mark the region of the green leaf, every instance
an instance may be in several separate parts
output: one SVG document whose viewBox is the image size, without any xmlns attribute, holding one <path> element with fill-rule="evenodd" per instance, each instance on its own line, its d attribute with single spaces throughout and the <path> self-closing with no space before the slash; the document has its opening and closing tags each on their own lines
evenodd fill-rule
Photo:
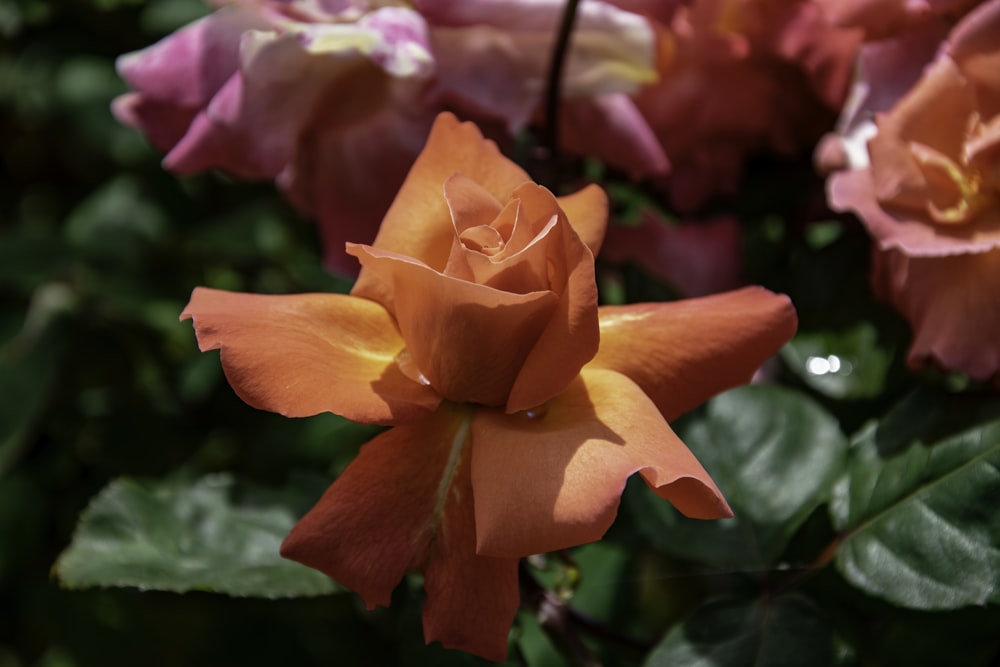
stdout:
<svg viewBox="0 0 1000 667">
<path fill-rule="evenodd" d="M 95 257 L 115 260 L 125 263 L 137 263 L 147 248 L 165 236 L 169 226 L 167 217 L 159 203 L 146 194 L 139 180 L 129 175 L 121 175 L 110 179 L 76 207 L 66 221 L 65 236 L 70 244 Z"/>
<path fill-rule="evenodd" d="M 711 601 L 703 605 L 689 618 L 674 628 L 646 659 L 645 667 L 761 667 L 821 667 L 839 664 L 839 652 L 833 631 L 825 615 L 811 600 L 799 595 L 785 595 L 772 599 L 749 600 L 729 599 Z"/>
<path fill-rule="evenodd" d="M 845 331 L 832 331 L 800 333 L 782 349 L 782 357 L 788 366 L 810 387 L 832 398 L 841 399 L 858 399 L 876 397 L 883 389 L 892 358 L 891 353 L 879 346 L 878 332 L 872 324 L 863 322 Z"/>
<path fill-rule="evenodd" d="M 240 485 L 228 474 L 215 474 L 194 481 L 181 479 L 147 482 L 124 478 L 114 481 L 97 496 L 83 514 L 70 546 L 60 557 L 54 569 L 63 585 L 73 588 L 96 586 L 125 586 L 178 592 L 204 590 L 239 596 L 282 597 L 321 595 L 339 590 L 336 584 L 320 573 L 278 556 L 280 543 L 322 487 L 314 480 L 275 492 Z"/>
<path fill-rule="evenodd" d="M 847 473 L 835 489 L 831 512 L 835 527 L 844 533 L 837 552 L 837 565 L 848 581 L 867 592 L 899 605 L 916 609 L 952 609 L 974 604 L 1000 603 L 1000 513 L 996 510 L 1000 493 L 1000 420 L 996 418 L 927 445 L 924 440 L 942 430 L 942 421 L 951 422 L 944 410 L 929 410 L 922 429 L 915 429 L 896 414 L 862 431 L 853 443 Z M 900 450 L 894 428 L 910 436 L 909 446 Z M 927 398 L 906 402 L 897 412 L 910 413 Z"/>
<path fill-rule="evenodd" d="M 650 493 L 636 494 L 636 519 L 644 533 L 660 548 L 675 556 L 714 565 L 725 565 L 757 569 L 771 566 L 778 560 L 797 528 L 826 497 L 830 488 L 839 475 L 846 454 L 846 441 L 836 421 L 814 402 L 797 392 L 775 386 L 753 385 L 728 391 L 712 400 L 703 414 L 685 422 L 678 432 L 721 489 L 734 512 L 734 519 L 710 522 L 687 519 Z"/>
</svg>

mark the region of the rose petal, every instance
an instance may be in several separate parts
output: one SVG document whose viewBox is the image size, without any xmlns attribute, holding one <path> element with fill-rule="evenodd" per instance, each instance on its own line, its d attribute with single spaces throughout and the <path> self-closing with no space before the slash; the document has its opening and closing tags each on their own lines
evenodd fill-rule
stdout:
<svg viewBox="0 0 1000 667">
<path fill-rule="evenodd" d="M 558 307 L 559 297 L 550 291 L 515 294 L 460 280 L 437 272 L 412 259 L 373 247 L 349 244 L 348 252 L 358 257 L 370 278 L 382 280 L 382 291 L 390 302 L 389 309 L 395 317 L 414 364 L 439 394 L 455 402 L 471 402 L 486 405 L 501 405 L 506 402 L 512 385 L 528 354 Z"/>
<path fill-rule="evenodd" d="M 711 296 L 673 302 L 601 307 L 599 312 L 601 342 L 599 352 L 586 368 L 615 370 L 634 380 L 656 404 L 669 422 L 721 391 L 748 382 L 758 367 L 792 337 L 797 325 L 797 316 L 788 297 L 772 293 L 760 287 L 747 288 Z"/>
<path fill-rule="evenodd" d="M 541 101 L 556 33 L 565 6 L 558 0 L 536 0 L 530 1 L 490 0 L 464 3 L 423 0 L 415 4 L 432 25 L 432 45 L 439 62 L 439 74 L 430 98 L 434 101 L 476 113 L 502 119 L 512 135 L 523 129 Z M 641 85 L 654 81 L 655 36 L 647 20 L 636 14 L 622 11 L 606 1 L 580 4 L 563 77 L 563 94 L 567 99 L 634 91 Z"/>
<path fill-rule="evenodd" d="M 363 446 L 359 454 L 306 516 L 298 522 L 282 546 L 282 555 L 319 570 L 358 593 L 368 608 L 389 604 L 392 591 L 407 571 L 423 571 L 427 596 L 423 612 L 426 641 L 441 641 L 446 647 L 462 649 L 499 662 L 506 655 L 507 635 L 518 605 L 517 560 L 476 556 L 474 515 L 467 447 L 468 415 L 453 408 L 443 408 L 424 420 L 390 429 Z"/>
<path fill-rule="evenodd" d="M 127 93 L 115 98 L 112 103 L 112 113 L 118 121 L 125 125 L 136 128 L 143 132 L 153 146 L 162 151 L 168 151 L 182 138 L 197 115 L 197 110 L 177 106 L 169 103 L 161 103 L 139 93 Z"/>
<path fill-rule="evenodd" d="M 735 217 L 722 216 L 701 222 L 683 222 L 678 225 L 672 225 L 647 211 L 638 227 L 612 225 L 602 256 L 603 261 L 615 263 L 634 262 L 651 276 L 672 286 L 681 294 L 688 297 L 701 296 L 733 289 L 739 285 L 742 255 L 741 240 L 741 226 Z"/>
<path fill-rule="evenodd" d="M 625 170 L 635 179 L 653 176 L 664 176 L 669 170 L 669 161 L 656 136 L 629 96 L 624 94 L 611 94 L 601 96 L 587 97 L 570 100 L 564 106 L 563 143 L 571 151 L 584 155 L 595 155 L 614 167 Z"/>
<path fill-rule="evenodd" d="M 452 113 L 441 113 L 435 122 L 424 149 L 414 164 L 382 223 L 372 247 L 413 257 L 436 271 L 444 270 L 450 253 L 453 229 L 447 203 L 442 191 L 443 184 L 454 173 L 462 173 L 480 185 L 501 202 L 506 202 L 514 188 L 530 179 L 526 172 L 503 156 L 492 141 L 484 139 L 478 128 L 472 123 L 460 123 Z M 379 285 L 381 280 L 362 269 L 352 294 L 378 300 L 383 297 Z"/>
<path fill-rule="evenodd" d="M 838 211 L 851 210 L 855 212 L 883 249 L 897 248 L 912 256 L 937 257 L 954 254 L 983 252 L 1000 246 L 1000 210 L 990 209 L 984 210 L 973 224 L 939 226 L 931 224 L 918 212 L 889 210 L 881 206 L 876 198 L 870 168 L 835 173 L 829 178 L 827 184 L 830 207 Z"/>
<path fill-rule="evenodd" d="M 238 395 L 251 406 L 293 417 L 302 417 L 330 411 L 356 422 L 386 424 L 415 419 L 435 409 L 442 400 L 434 391 L 403 376 L 394 360 L 405 346 L 389 314 L 375 302 L 336 294 L 270 295 L 244 294 L 197 287 L 180 319 L 192 319 L 201 350 L 221 349 L 221 360 L 229 382 Z"/>
<path fill-rule="evenodd" d="M 932 65 L 918 84 L 888 113 L 877 116 L 878 133 L 868 142 L 876 195 L 881 202 L 895 206 L 924 210 L 931 189 L 926 174 L 918 162 L 912 149 L 912 143 L 916 142 L 958 161 L 966 134 L 968 118 L 976 111 L 970 90 L 953 61 L 943 57 Z"/>
<path fill-rule="evenodd" d="M 394 80 L 389 83 L 392 102 L 384 105 L 378 112 L 347 127 L 319 124 L 300 135 L 294 162 L 282 173 L 279 183 L 285 193 L 303 214 L 315 217 L 319 223 L 326 265 L 337 271 L 356 276 L 359 268 L 356 260 L 345 253 L 346 242 L 371 243 L 375 238 L 382 220 L 424 143 L 433 123 L 434 113 L 418 103 L 419 89 L 408 80 Z"/>
<path fill-rule="evenodd" d="M 601 187 L 595 184 L 591 184 L 574 193 L 557 198 L 558 203 L 565 213 L 570 224 L 595 257 L 598 254 L 602 245 L 607 228 L 608 213 L 609 205 L 607 195 Z"/>
<path fill-rule="evenodd" d="M 567 241 L 555 227 L 569 225 L 554 196 L 546 189 L 533 183 L 524 183 L 513 192 L 511 201 L 492 223 L 499 229 L 510 230 L 506 244 L 495 253 L 488 254 L 466 247 L 459 241 L 460 248 L 454 248 L 449 264 L 461 254 L 461 266 L 468 268 L 468 280 L 503 291 L 521 294 L 548 289 L 558 294 L 563 291 L 567 274 L 562 262 L 564 251 L 560 246 Z"/>
<path fill-rule="evenodd" d="M 491 225 L 504 206 L 488 191 L 463 173 L 455 173 L 444 182 L 444 195 L 447 202 L 456 235 L 460 236 L 464 232 L 471 227 Z"/>
<path fill-rule="evenodd" d="M 979 87 L 980 95 L 988 94 L 989 98 L 980 101 L 986 103 L 983 110 L 990 114 L 1000 113 L 1000 0 L 988 0 L 969 12 L 956 27 L 949 39 L 948 51 L 962 69 L 963 74 Z"/>
<path fill-rule="evenodd" d="M 497 246 L 488 257 L 480 250 L 466 246 L 472 239 L 463 237 L 456 234 L 453 239 L 451 252 L 444 274 L 458 279 L 498 287 L 490 282 L 490 277 L 499 272 L 502 267 L 494 266 L 494 261 L 504 258 L 506 248 L 500 245 L 505 234 L 508 238 L 506 246 L 511 246 L 510 236 L 516 227 L 521 207 L 520 200 L 510 200 L 489 226 L 482 230 L 484 235 L 487 229 L 494 234 L 492 238 L 497 242 Z M 520 289 L 513 289 L 517 293 L 527 293 L 547 284 L 543 281 L 531 281 L 529 275 L 520 281 Z"/>
<path fill-rule="evenodd" d="M 243 177 L 272 178 L 279 175 L 293 157 L 298 137 L 318 118 L 325 127 L 345 127 L 373 113 L 381 104 L 386 94 L 387 79 L 380 68 L 355 49 L 333 52 L 310 53 L 296 34 L 254 31 L 243 35 L 241 53 L 242 67 L 240 73 L 215 96 L 210 105 L 194 124 L 190 133 L 165 159 L 168 168 L 182 173 L 221 168 Z"/>
<path fill-rule="evenodd" d="M 515 557 L 556 550 L 598 540 L 613 522 L 627 478 L 638 471 L 657 494 L 667 499 L 690 517 L 717 518 L 732 516 L 725 500 L 706 472 L 670 428 L 652 401 L 627 377 L 607 370 L 586 370 L 561 394 L 547 403 L 537 414 L 507 414 L 494 410 L 480 410 L 473 420 L 472 483 L 476 514 L 477 553 L 505 557 Z"/>
<path fill-rule="evenodd" d="M 206 105 L 221 87 L 238 69 L 240 36 L 248 30 L 265 29 L 270 25 L 255 8 L 245 5 L 230 5 L 190 24 L 151 46 L 119 57 L 116 63 L 116 69 L 129 86 L 149 98 L 180 107 L 197 108 Z"/>
<path fill-rule="evenodd" d="M 907 360 L 913 368 L 922 368 L 928 359 L 946 369 L 963 371 L 976 380 L 984 381 L 996 376 L 1000 368 L 1000 306 L 995 287 L 1000 279 L 1000 250 L 942 257 L 910 257 L 897 249 L 874 253 L 873 284 L 879 296 L 890 301 L 910 322 L 914 335 Z"/>
<path fill-rule="evenodd" d="M 569 224 L 556 224 L 547 238 L 546 260 L 550 283 L 557 289 L 561 289 L 558 303 L 544 330 L 525 360 L 507 399 L 507 412 L 514 412 L 534 407 L 561 392 L 573 379 L 584 365 L 597 353 L 600 337 L 597 319 L 597 293 L 593 255 Z"/>
</svg>

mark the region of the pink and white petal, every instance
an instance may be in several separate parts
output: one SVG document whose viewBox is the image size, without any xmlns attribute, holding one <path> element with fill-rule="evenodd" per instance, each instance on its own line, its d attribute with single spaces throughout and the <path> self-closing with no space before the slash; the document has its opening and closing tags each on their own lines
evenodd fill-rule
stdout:
<svg viewBox="0 0 1000 667">
<path fill-rule="evenodd" d="M 358 593 L 369 609 L 389 604 L 392 592 L 408 571 L 424 572 L 427 597 L 424 609 L 425 636 L 428 641 L 441 641 L 445 646 L 469 651 L 495 661 L 505 658 L 507 635 L 519 602 L 516 560 L 478 556 L 475 551 L 474 501 L 469 482 L 468 414 L 451 407 L 446 407 L 420 421 L 390 429 L 363 446 L 359 454 L 310 511 L 299 521 L 282 545 L 282 555 L 317 569 Z"/>
<path fill-rule="evenodd" d="M 358 27 L 372 32 L 375 37 L 371 46 L 365 48 L 366 55 L 387 73 L 395 77 L 411 77 L 424 78 L 432 75 L 435 67 L 435 61 L 430 49 L 428 27 L 424 18 L 417 12 L 409 8 L 396 6 L 385 6 L 377 9 L 363 16 L 358 22 Z M 318 24 L 329 29 L 329 24 Z"/>
<path fill-rule="evenodd" d="M 656 494 L 670 501 L 682 512 L 695 518 L 721 518 L 731 516 L 731 511 L 707 473 L 669 427 L 657 407 L 636 384 L 618 372 L 586 369 L 566 390 L 535 413 L 506 414 L 495 410 L 480 410 L 472 422 L 472 484 L 476 516 L 477 553 L 502 557 L 516 557 L 562 549 L 600 539 L 614 519 L 627 478 L 638 471 Z"/>
<path fill-rule="evenodd" d="M 647 20 L 638 14 L 620 9 L 610 2 L 589 2 L 580 4 L 574 25 L 574 37 L 567 63 L 565 90 L 567 96 L 632 91 L 637 83 L 653 75 L 652 62 L 654 57 L 655 37 Z M 476 29 L 465 32 L 467 46 L 486 40 L 501 45 L 501 37 L 506 36 L 506 45 L 495 52 L 509 58 L 520 55 L 521 80 L 543 79 L 547 70 L 547 62 L 566 4 L 558 0 L 478 0 L 474 2 L 450 2 L 443 0 L 419 0 L 413 4 L 433 27 L 453 29 L 453 37 L 463 29 Z M 498 63 L 494 60 L 490 68 L 495 69 Z M 440 57 L 442 63 L 450 58 Z M 528 88 L 538 87 L 533 82 Z"/>
<path fill-rule="evenodd" d="M 196 287 L 180 319 L 192 319 L 201 351 L 220 349 L 222 366 L 234 391 L 251 406 L 291 417 L 303 417 L 330 411 L 357 422 L 377 424 L 399 423 L 421 417 L 436 409 L 442 399 L 432 389 L 404 377 L 395 360 L 405 346 L 390 315 L 378 303 L 338 294 L 267 295 L 246 294 Z"/>
<path fill-rule="evenodd" d="M 508 134 L 515 135 L 527 126 L 541 101 L 547 62 L 553 41 L 552 33 L 514 32 L 484 24 L 461 27 L 433 26 L 431 33 L 431 43 L 438 62 L 437 76 L 427 98 L 431 103 L 457 110 L 462 116 L 480 118 L 485 117 L 502 124 Z"/>
<path fill-rule="evenodd" d="M 485 139 L 473 123 L 462 123 L 451 113 L 441 113 L 435 121 L 425 146 L 411 169 L 379 228 L 373 247 L 410 256 L 437 271 L 443 271 L 448 262 L 454 231 L 443 189 L 444 182 L 455 173 L 462 173 L 478 183 L 501 202 L 506 202 L 514 188 L 530 179 L 526 172 L 502 155 L 494 142 Z M 380 293 L 378 277 L 369 276 L 363 268 L 351 293 L 368 298 L 377 298 Z"/>
<path fill-rule="evenodd" d="M 775 294 L 761 287 L 748 287 L 733 291 L 705 297 L 670 302 L 601 307 L 599 311 L 601 344 L 598 353 L 585 369 L 609 369 L 625 375 L 638 384 L 654 402 L 668 421 L 672 420 L 722 391 L 748 382 L 759 367 L 793 336 L 797 326 L 797 316 L 788 296 Z"/>
<path fill-rule="evenodd" d="M 239 110 L 229 112 L 241 106 L 244 95 L 244 81 L 237 71 L 213 99 L 214 106 L 200 112 L 194 118 L 184 136 L 172 147 L 163 160 L 163 166 L 174 173 L 189 174 L 204 170 L 220 168 L 239 178 L 250 180 L 269 179 L 278 174 L 274 169 L 281 169 L 277 164 L 262 164 L 252 157 L 253 150 L 249 137 L 244 135 L 238 126 L 239 118 L 234 118 L 231 124 L 219 116 L 221 109 L 238 117 Z"/>
<path fill-rule="evenodd" d="M 267 29 L 270 25 L 257 10 L 248 5 L 230 5 L 192 23 L 149 47 L 119 57 L 115 65 L 119 73 L 131 87 L 150 98 L 182 107 L 196 108 L 205 106 L 223 85 L 239 68 L 240 37 L 245 31 Z"/>
<path fill-rule="evenodd" d="M 921 368 L 929 361 L 947 370 L 960 370 L 979 382 L 996 378 L 1000 372 L 1000 302 L 995 287 L 1000 281 L 1000 250 L 942 257 L 911 257 L 898 250 L 875 251 L 872 277 L 876 293 L 893 304 L 911 324 L 914 336 L 908 355 L 910 367 Z"/>
<path fill-rule="evenodd" d="M 452 401 L 477 403 L 485 405 L 503 405 L 511 393 L 511 388 L 526 359 L 559 305 L 559 297 L 551 291 L 539 291 L 523 294 L 504 292 L 485 286 L 456 279 L 437 272 L 413 259 L 373 247 L 349 244 L 348 252 L 358 257 L 368 274 L 382 281 L 384 294 L 393 296 L 389 311 L 394 315 L 414 366 L 438 393 Z"/>
<path fill-rule="evenodd" d="M 316 123 L 329 127 L 346 126 L 376 110 L 386 95 L 386 76 L 376 65 L 354 51 L 311 53 L 298 40 L 297 35 L 255 31 L 242 36 L 242 71 L 216 95 L 196 125 L 204 119 L 204 127 L 192 132 L 166 158 L 168 168 L 183 173 L 220 168 L 243 177 L 274 178 L 282 172 L 293 158 L 299 137 Z"/>
<path fill-rule="evenodd" d="M 529 28 L 544 31 L 555 29 L 559 24 L 565 5 L 561 0 L 479 0 L 472 2 L 454 2 L 447 0 L 415 0 L 413 4 L 417 9 L 432 25 L 453 27 L 479 25 L 485 24 L 509 30 Z"/>
</svg>

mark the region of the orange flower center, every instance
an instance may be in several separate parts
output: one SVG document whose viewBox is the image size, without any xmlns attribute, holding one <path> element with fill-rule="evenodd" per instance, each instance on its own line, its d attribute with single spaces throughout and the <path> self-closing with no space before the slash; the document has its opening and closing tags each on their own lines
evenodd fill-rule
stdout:
<svg viewBox="0 0 1000 667">
<path fill-rule="evenodd" d="M 989 171 L 996 171 L 1000 166 L 987 160 L 978 159 L 976 145 L 986 129 L 976 113 L 970 120 L 961 156 L 955 159 L 925 144 L 914 141 L 910 143 L 910 149 L 922 171 L 928 185 L 927 211 L 934 221 L 943 224 L 964 224 L 970 222 L 985 209 L 996 203 L 998 197 L 997 178 L 991 179 Z"/>
<path fill-rule="evenodd" d="M 472 227 L 467 229 L 460 234 L 459 239 L 465 248 L 481 253 L 488 256 L 493 256 L 503 251 L 506 246 L 506 240 L 500 232 L 492 226 L 486 225 Z"/>
</svg>

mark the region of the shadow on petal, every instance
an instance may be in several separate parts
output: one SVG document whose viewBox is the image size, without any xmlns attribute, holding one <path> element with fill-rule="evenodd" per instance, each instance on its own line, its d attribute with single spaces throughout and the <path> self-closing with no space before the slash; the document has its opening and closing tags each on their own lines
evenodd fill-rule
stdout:
<svg viewBox="0 0 1000 667">
<path fill-rule="evenodd" d="M 468 412 L 449 405 L 423 420 L 388 430 L 363 446 L 359 454 L 310 511 L 296 525 L 282 546 L 282 555 L 317 569 L 358 593 L 369 609 L 389 603 L 392 592 L 408 571 L 423 572 L 427 595 L 423 615 L 426 641 L 435 641 L 497 661 L 505 659 L 508 633 L 519 603 L 516 559 L 484 557 L 476 554 L 473 498 L 469 477 Z"/>
<path fill-rule="evenodd" d="M 565 391 L 538 410 L 509 415 L 497 410 L 480 410 L 473 421 L 472 481 L 476 511 L 477 549 L 480 554 L 513 557 L 561 549 L 598 540 L 613 522 L 627 478 L 638 471 L 658 495 L 671 501 L 681 512 L 696 518 L 721 518 L 731 515 L 727 505 L 707 473 L 669 427 L 654 404 L 635 383 L 617 372 L 585 370 Z"/>
</svg>

